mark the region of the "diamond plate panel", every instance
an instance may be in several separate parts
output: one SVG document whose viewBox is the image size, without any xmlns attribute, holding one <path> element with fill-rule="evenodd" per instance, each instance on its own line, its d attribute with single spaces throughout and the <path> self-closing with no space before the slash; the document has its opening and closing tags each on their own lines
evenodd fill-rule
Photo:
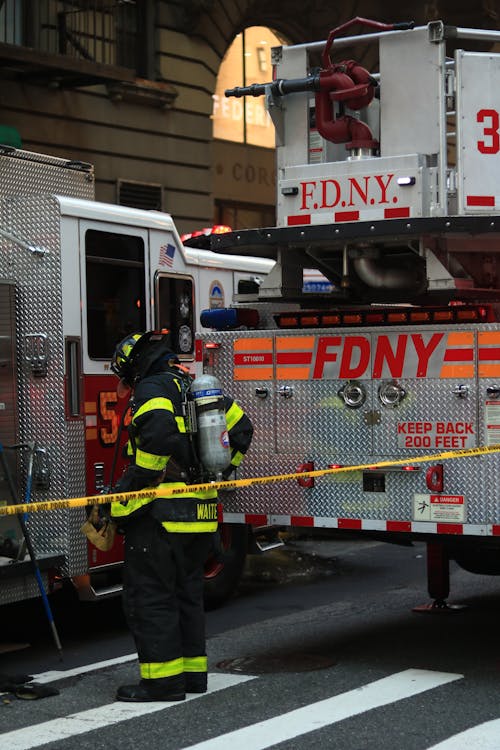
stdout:
<svg viewBox="0 0 500 750">
<path fill-rule="evenodd" d="M 0 441 L 2 448 L 10 446 L 17 442 L 17 386 L 14 361 L 15 335 L 14 318 L 15 285 L 5 281 L 0 281 Z M 20 541 L 21 531 L 19 524 L 15 516 L 0 516 L 0 544 L 9 543 L 16 545 Z M 10 487 L 0 466 L 0 506 L 12 503 Z M 18 468 L 18 457 L 15 451 L 3 450 L 3 458 L 6 460 L 11 477 L 16 480 Z M 0 598 L 4 589 L 0 585 Z M 8 566 L 11 562 L 5 557 L 5 561 Z"/>
<path fill-rule="evenodd" d="M 31 575 L 28 577 L 3 580 L 0 589 L 0 606 L 6 604 L 31 598 L 34 598 L 40 594 L 38 586 L 34 576 Z M 48 585 L 47 576 L 43 571 L 41 574 L 43 584 L 46 591 Z"/>
<path fill-rule="evenodd" d="M 339 395 L 343 380 L 233 381 L 233 340 L 275 334 L 271 331 L 247 332 L 239 331 L 235 334 L 211 333 L 202 337 L 222 344 L 215 356 L 215 374 L 220 378 L 224 388 L 245 407 L 254 425 L 254 440 L 240 471 L 240 476 L 279 475 L 294 472 L 304 462 L 313 461 L 316 469 L 325 469 L 330 464 L 372 466 L 378 462 L 407 457 L 410 465 L 412 458 L 432 455 L 458 447 L 444 444 L 427 448 L 403 447 L 398 441 L 398 424 L 402 422 L 467 423 L 473 432 L 466 447 L 486 445 L 485 408 L 488 386 L 500 387 L 500 381 L 478 379 L 476 366 L 474 377 L 454 378 L 443 377 L 402 378 L 398 380 L 406 395 L 398 406 L 385 406 L 379 398 L 379 389 L 385 378 L 363 380 L 367 400 L 358 408 L 348 408 Z M 283 515 L 313 515 L 316 519 L 345 518 L 386 521 L 412 521 L 414 494 L 430 494 L 426 479 L 427 470 L 439 461 L 414 463 L 416 471 L 385 471 L 381 492 L 376 490 L 366 470 L 339 473 L 316 479 L 314 488 L 302 488 L 293 479 L 241 489 L 225 501 L 225 512 L 232 513 Z M 497 490 L 500 478 L 500 454 L 486 456 L 444 460 L 444 493 L 464 496 L 466 509 L 465 522 L 472 524 L 498 524 L 500 520 L 500 503 Z M 279 392 L 282 384 L 290 385 L 294 392 L 287 399 Z M 498 331 L 498 326 L 481 326 L 481 330 Z M 465 396 L 458 395 L 462 385 L 469 387 Z M 471 326 L 461 326 L 460 331 L 478 331 Z M 377 329 L 363 329 L 363 334 L 377 334 Z M 438 331 L 455 332 L 456 328 L 442 327 Z M 412 332 L 418 334 L 420 328 L 412 326 Z M 477 362 L 477 344 L 473 345 Z M 325 332 L 308 331 L 308 335 Z"/>
<path fill-rule="evenodd" d="M 83 421 L 66 421 L 64 403 L 64 358 L 63 307 L 61 283 L 60 230 L 59 205 L 53 197 L 15 198 L 4 199 L 1 203 L 1 225 L 13 235 L 41 245 L 48 251 L 44 256 L 36 256 L 17 244 L 4 239 L 0 241 L 0 277 L 14 280 L 16 288 L 16 347 L 18 394 L 19 441 L 23 443 L 33 441 L 40 447 L 46 450 L 51 470 L 50 486 L 48 490 L 33 489 L 32 501 L 84 495 L 85 482 Z M 59 510 L 46 513 L 32 513 L 27 522 L 37 554 L 64 554 L 67 564 L 64 574 L 75 575 L 86 571 L 86 540 L 78 530 L 84 519 L 84 511 Z M 25 336 L 30 334 L 45 334 L 48 341 L 48 365 L 46 377 L 35 377 L 24 357 Z M 18 493 L 24 497 L 25 486 L 21 480 Z M 6 581 L 5 595 L 10 587 Z M 26 464 L 22 473 L 26 475 Z M 15 588 L 19 583 L 11 582 Z"/>
<path fill-rule="evenodd" d="M 2 428 L 1 439 L 7 443 L 35 441 L 37 446 L 46 450 L 51 470 L 51 481 L 49 491 L 32 490 L 33 501 L 84 495 L 85 484 L 83 423 L 76 421 L 66 422 L 64 410 L 64 369 L 63 304 L 61 284 L 59 205 L 48 194 L 56 194 L 91 200 L 95 197 L 94 171 L 90 165 L 81 165 L 67 160 L 20 150 L 0 150 L 0 226 L 22 244 L 0 236 L 0 278 L 10 282 L 15 298 L 15 338 L 17 401 L 17 429 L 10 413 L 11 425 L 9 434 Z M 27 521 L 37 555 L 63 553 L 67 562 L 63 574 L 74 576 L 87 570 L 87 549 L 85 537 L 78 531 L 85 517 L 83 510 L 31 514 Z M 46 377 L 35 377 L 24 359 L 25 335 L 46 334 L 49 344 L 48 370 Z M 0 588 L 0 602 L 5 603 L 38 595 L 38 589 L 31 575 L 26 578 L 5 579 Z M 13 464 L 19 496 L 24 498 L 27 457 L 24 452 L 18 458 L 19 470 L 15 471 L 15 458 Z M 38 257 L 24 247 L 22 243 L 42 247 L 49 252 Z M 17 534 L 13 526 L 13 517 L 7 517 L 8 527 L 0 530 L 10 535 Z M 7 303 L 7 295 L 2 291 L 2 311 Z"/>
<path fill-rule="evenodd" d="M 87 164 L 85 169 L 78 168 L 77 163 L 61 158 L 20 150 L 4 153 L 0 152 L 0 198 L 9 195 L 33 195 L 56 194 L 91 200 L 95 199 L 95 182 L 93 166 Z"/>
<path fill-rule="evenodd" d="M 365 388 L 367 399 L 361 408 L 347 408 L 339 395 L 339 391 L 344 383 L 340 380 L 319 381 L 299 381 L 292 383 L 293 393 L 289 398 L 284 396 L 277 386 L 276 407 L 276 441 L 279 452 L 288 453 L 299 451 L 309 454 L 323 455 L 331 462 L 336 462 L 339 455 L 352 454 L 357 455 L 361 450 L 372 453 L 372 431 L 367 427 L 366 414 L 374 409 L 369 388 Z"/>
</svg>

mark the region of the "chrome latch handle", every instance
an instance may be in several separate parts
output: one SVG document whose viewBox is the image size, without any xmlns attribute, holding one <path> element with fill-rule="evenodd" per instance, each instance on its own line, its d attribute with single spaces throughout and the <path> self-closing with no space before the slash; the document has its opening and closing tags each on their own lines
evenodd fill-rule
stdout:
<svg viewBox="0 0 500 750">
<path fill-rule="evenodd" d="M 350 408 L 359 408 L 366 402 L 366 391 L 362 384 L 353 381 L 345 384 L 338 392 L 339 397 L 342 398 L 346 406 Z"/>
<path fill-rule="evenodd" d="M 401 385 L 394 381 L 383 383 L 378 390 L 378 397 L 380 401 L 384 406 L 393 408 L 399 405 L 406 395 L 406 390 Z"/>
</svg>

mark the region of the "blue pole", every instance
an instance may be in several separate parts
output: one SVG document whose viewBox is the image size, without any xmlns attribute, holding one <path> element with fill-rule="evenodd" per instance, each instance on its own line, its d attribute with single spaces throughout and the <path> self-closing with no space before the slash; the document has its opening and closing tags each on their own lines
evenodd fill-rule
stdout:
<svg viewBox="0 0 500 750">
<path fill-rule="evenodd" d="M 35 447 L 36 447 L 35 443 L 28 443 L 27 447 L 29 448 L 28 468 L 24 501 L 26 504 L 30 502 L 31 498 L 32 485 L 33 471 L 33 467 Z M 26 523 L 28 519 L 28 513 L 23 513 L 23 519 Z"/>
</svg>

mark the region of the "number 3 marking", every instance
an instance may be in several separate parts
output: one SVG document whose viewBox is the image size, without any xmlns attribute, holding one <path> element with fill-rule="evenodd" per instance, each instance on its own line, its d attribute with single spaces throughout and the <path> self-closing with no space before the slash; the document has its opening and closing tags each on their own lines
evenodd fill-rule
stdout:
<svg viewBox="0 0 500 750">
<path fill-rule="evenodd" d="M 485 138 L 490 138 L 489 142 L 485 141 L 486 140 L 476 142 L 479 151 L 484 154 L 497 154 L 500 150 L 500 133 L 499 135 L 500 119 L 499 114 L 496 110 L 490 109 L 483 109 L 478 112 L 476 118 L 478 123 L 488 123 L 483 128 L 483 134 Z"/>
</svg>

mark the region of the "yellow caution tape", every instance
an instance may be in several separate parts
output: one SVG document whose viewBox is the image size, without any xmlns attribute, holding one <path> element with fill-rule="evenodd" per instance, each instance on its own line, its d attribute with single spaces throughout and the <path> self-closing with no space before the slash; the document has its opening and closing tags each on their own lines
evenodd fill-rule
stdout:
<svg viewBox="0 0 500 750">
<path fill-rule="evenodd" d="M 428 455 L 354 465 L 345 465 L 333 468 L 288 473 L 276 475 L 238 479 L 228 481 L 210 482 L 188 485 L 184 487 L 166 490 L 165 486 L 148 488 L 140 491 L 121 493 L 102 494 L 66 499 L 60 499 L 0 506 L 0 515 L 13 515 L 21 513 L 66 509 L 133 500 L 144 499 L 161 496 L 162 498 L 188 494 L 198 491 L 217 490 L 228 490 L 289 480 L 294 480 L 310 477 L 320 477 L 333 474 L 401 465 L 409 465 L 415 463 L 431 462 L 484 455 L 500 452 L 500 445 L 462 449 Z"/>
</svg>

